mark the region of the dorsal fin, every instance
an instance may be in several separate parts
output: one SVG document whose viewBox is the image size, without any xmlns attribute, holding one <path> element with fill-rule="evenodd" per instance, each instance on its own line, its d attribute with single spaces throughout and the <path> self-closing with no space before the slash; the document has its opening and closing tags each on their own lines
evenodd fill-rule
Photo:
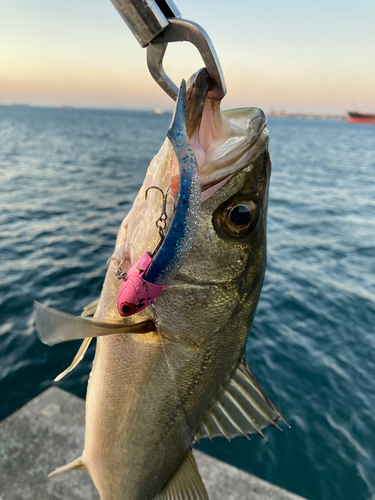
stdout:
<svg viewBox="0 0 375 500">
<path fill-rule="evenodd" d="M 280 418 L 288 425 L 280 413 L 267 397 L 252 373 L 244 357 L 225 390 L 220 396 L 200 426 L 196 435 L 196 440 L 198 441 L 203 438 L 207 438 L 211 439 L 216 436 L 224 436 L 229 440 L 234 437 L 239 436 L 246 436 L 251 433 L 257 433 L 263 437 L 262 428 L 269 426 L 274 426 L 278 427 L 277 422 Z"/>
<path fill-rule="evenodd" d="M 156 496 L 155 500 L 209 500 L 209 498 L 201 477 L 198 470 L 192 450 L 190 451 L 185 459 L 169 481 L 163 491 Z"/>
</svg>

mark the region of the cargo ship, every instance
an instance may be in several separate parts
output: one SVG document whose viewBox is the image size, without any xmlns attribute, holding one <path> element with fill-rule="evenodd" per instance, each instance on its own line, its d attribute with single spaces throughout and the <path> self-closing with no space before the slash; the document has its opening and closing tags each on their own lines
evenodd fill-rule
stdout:
<svg viewBox="0 0 375 500">
<path fill-rule="evenodd" d="M 366 114 L 355 112 L 348 112 L 348 115 L 347 122 L 352 123 L 368 123 L 375 124 L 375 114 Z"/>
</svg>

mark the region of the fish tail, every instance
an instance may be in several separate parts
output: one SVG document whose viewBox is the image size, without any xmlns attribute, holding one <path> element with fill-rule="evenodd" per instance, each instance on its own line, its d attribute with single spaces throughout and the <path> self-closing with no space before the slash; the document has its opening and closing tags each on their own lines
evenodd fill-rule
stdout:
<svg viewBox="0 0 375 500">
<path fill-rule="evenodd" d="M 208 494 L 199 472 L 192 450 L 190 450 L 183 462 L 171 478 L 161 493 L 156 496 L 155 500 L 209 500 Z"/>
</svg>

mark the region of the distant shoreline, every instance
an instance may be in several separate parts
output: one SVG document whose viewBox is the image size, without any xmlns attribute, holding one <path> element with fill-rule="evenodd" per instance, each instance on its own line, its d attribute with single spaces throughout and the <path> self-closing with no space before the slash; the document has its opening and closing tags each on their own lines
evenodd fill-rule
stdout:
<svg viewBox="0 0 375 500">
<path fill-rule="evenodd" d="M 38 108 L 49 109 L 72 110 L 99 111 L 117 111 L 121 112 L 125 111 L 136 112 L 143 112 L 157 115 L 170 114 L 172 111 L 168 109 L 156 108 L 111 108 L 101 107 L 97 108 L 93 107 L 78 107 L 65 105 L 61 106 L 41 106 L 26 104 L 0 104 L 0 107 L 27 108 L 32 109 Z M 339 120 L 346 121 L 349 115 L 345 114 L 325 114 L 303 113 L 293 113 L 269 111 L 271 112 L 265 114 L 270 117 L 285 118 L 300 118 L 309 119 L 332 120 Z"/>
<path fill-rule="evenodd" d="M 307 113 L 297 113 L 275 112 L 271 112 L 270 111 L 269 116 L 275 117 L 288 118 L 299 118 L 312 119 L 335 120 L 344 120 L 344 122 L 347 118 L 347 115 L 336 114 L 334 115 L 315 114 Z"/>
<path fill-rule="evenodd" d="M 115 107 L 85 107 L 62 105 L 45 105 L 23 104 L 0 104 L 0 108 L 4 107 L 5 108 L 28 109 L 40 109 L 53 110 L 76 111 L 101 111 L 106 112 L 110 111 L 119 112 L 139 112 L 152 114 L 157 115 L 164 115 L 172 114 L 173 110 L 168 108 L 163 109 L 150 107 L 145 108 Z M 157 109 L 157 112 L 154 110 Z"/>
</svg>

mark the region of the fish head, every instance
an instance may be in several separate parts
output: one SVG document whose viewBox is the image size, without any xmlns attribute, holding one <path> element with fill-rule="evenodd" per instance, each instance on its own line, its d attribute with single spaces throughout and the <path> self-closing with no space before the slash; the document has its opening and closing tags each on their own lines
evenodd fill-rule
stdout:
<svg viewBox="0 0 375 500">
<path fill-rule="evenodd" d="M 269 183 L 271 168 L 271 164 L 268 149 L 264 148 L 258 157 L 228 179 L 225 184 L 201 204 L 201 214 L 198 234 L 191 252 L 187 261 L 174 280 L 195 283 L 203 283 L 217 285 L 238 281 L 238 286 L 242 281 L 244 286 L 256 275 L 264 274 L 266 259 L 266 233 Z"/>
<path fill-rule="evenodd" d="M 228 159 L 231 153 L 229 146 L 222 141 L 212 161 L 201 166 L 203 186 L 201 209 L 198 232 L 192 249 L 185 263 L 175 277 L 171 286 L 161 294 L 153 307 L 158 318 L 159 329 L 168 338 L 182 340 L 199 345 L 222 332 L 224 336 L 227 328 L 236 329 L 243 344 L 255 313 L 263 282 L 266 265 L 266 239 L 268 198 L 271 164 L 268 148 L 268 137 L 265 114 L 256 107 L 222 112 L 222 121 L 229 123 L 231 132 L 227 132 L 225 142 L 233 141 L 237 150 L 242 146 L 241 154 Z M 222 157 L 218 151 L 220 147 L 225 153 Z M 243 144 L 244 140 L 248 146 L 247 150 Z"/>
<path fill-rule="evenodd" d="M 231 324 L 241 332 L 241 343 L 245 340 L 255 311 L 264 277 L 266 261 L 266 230 L 268 191 L 271 166 L 268 148 L 268 134 L 264 112 L 256 108 L 243 108 L 220 113 L 219 103 L 204 98 L 201 93 L 188 93 L 187 106 L 187 117 L 194 115 L 192 120 L 187 125 L 193 150 L 198 162 L 201 191 L 200 220 L 193 245 L 186 260 L 169 286 L 161 292 L 156 301 L 143 311 L 134 315 L 132 321 L 137 322 L 146 318 L 155 321 L 158 332 L 168 339 L 198 346 L 223 329 L 223 325 Z M 100 302 L 95 317 L 105 320 L 120 320 L 117 310 L 117 296 L 120 284 L 114 276 L 116 271 L 125 272 L 146 252 L 152 251 L 158 245 L 159 235 L 156 223 L 161 213 L 162 200 L 159 190 L 149 190 L 153 185 L 165 192 L 169 188 L 173 195 L 176 176 L 176 158 L 171 144 L 167 139 L 160 151 L 152 161 L 131 211 L 121 225 L 117 240 L 116 249 L 111 261 Z M 173 197 L 168 197 L 167 206 L 168 221 L 173 219 Z M 149 195 L 146 200 L 145 194 L 148 189 Z"/>
</svg>

